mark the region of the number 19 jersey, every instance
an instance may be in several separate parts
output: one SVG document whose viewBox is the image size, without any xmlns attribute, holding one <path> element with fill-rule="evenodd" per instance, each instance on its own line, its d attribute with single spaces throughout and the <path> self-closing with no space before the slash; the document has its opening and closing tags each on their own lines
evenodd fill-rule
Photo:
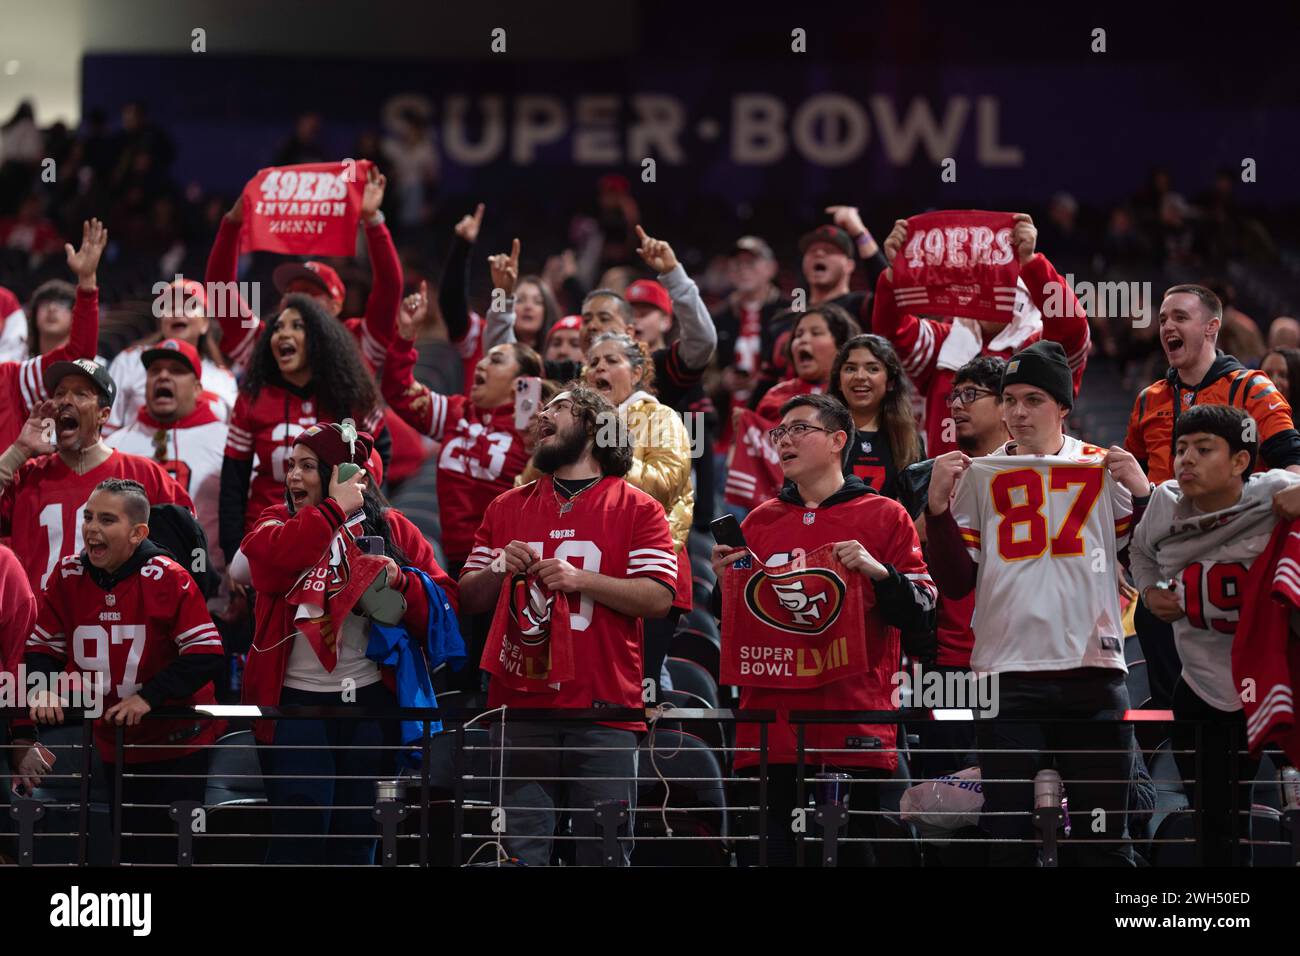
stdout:
<svg viewBox="0 0 1300 956">
<path fill-rule="evenodd" d="M 987 672 L 1057 671 L 1089 666 L 1126 670 L 1123 652 L 1124 634 L 1117 587 L 1118 552 L 1129 538 L 1132 513 L 1132 495 L 1110 477 L 1104 463 L 1104 450 L 1067 436 L 1059 454 L 1042 456 L 1015 454 L 1012 441 L 988 456 L 974 459 L 958 484 L 951 510 L 970 557 L 978 563 L 975 594 L 973 670 Z"/>
</svg>

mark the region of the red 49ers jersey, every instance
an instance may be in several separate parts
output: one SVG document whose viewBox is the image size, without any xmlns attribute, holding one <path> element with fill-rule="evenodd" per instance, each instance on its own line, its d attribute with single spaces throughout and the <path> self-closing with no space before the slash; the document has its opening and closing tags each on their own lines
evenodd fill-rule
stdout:
<svg viewBox="0 0 1300 956">
<path fill-rule="evenodd" d="M 475 531 L 489 503 L 499 495 L 513 488 L 515 477 L 523 471 L 529 457 L 522 434 L 514 427 L 514 405 L 510 404 L 493 409 L 477 409 L 465 395 L 445 396 L 430 392 L 433 420 L 430 437 L 442 442 L 438 465 L 438 494 L 444 548 L 449 562 L 464 561 L 474 543 Z"/>
<path fill-rule="evenodd" d="M 83 548 L 82 511 L 97 484 L 109 478 L 132 479 L 142 484 L 151 504 L 176 503 L 194 511 L 191 497 L 157 462 L 115 449 L 107 460 L 85 474 L 77 476 L 56 453 L 40 457 L 23 464 L 0 498 L 0 535 L 11 534 L 13 551 L 22 559 L 34 592 L 40 593 L 60 558 L 80 553 Z"/>
<path fill-rule="evenodd" d="M 36 624 L 25 649 L 64 660 L 68 671 L 98 675 L 105 709 L 131 696 L 181 654 L 223 654 L 222 644 L 201 593 L 186 569 L 160 553 L 106 591 L 92 579 L 79 555 L 64 557 L 41 596 Z M 215 740 L 221 729 L 218 721 L 146 720 L 126 731 L 126 744 L 194 744 L 188 749 L 142 747 L 125 751 L 128 764 L 174 759 Z M 113 758 L 114 727 L 97 720 L 95 731 L 101 755 L 108 762 Z M 167 706 L 183 707 L 216 702 L 210 682 L 189 698 L 166 701 Z"/>
<path fill-rule="evenodd" d="M 248 503 L 245 513 L 245 532 L 250 530 L 257 519 L 266 508 L 283 502 L 286 467 L 295 438 L 313 424 L 331 419 L 320 417 L 322 410 L 316 395 L 304 396 L 274 384 L 263 387 L 255 397 L 241 391 L 231 416 L 225 453 L 227 457 L 242 460 L 254 459 L 254 463 Z M 377 410 L 368 419 L 357 423 L 357 428 L 374 434 L 382 421 L 382 410 Z"/>
<path fill-rule="evenodd" d="M 557 493 L 549 476 L 498 496 L 488 507 L 461 575 L 490 567 L 496 553 L 514 539 L 526 542 L 542 559 L 561 558 L 584 570 L 615 578 L 650 577 L 675 592 L 677 573 L 673 542 L 664 509 L 656 500 L 620 478 L 607 477 L 575 496 L 567 513 L 560 513 L 565 500 Z M 575 678 L 541 694 L 504 689 L 497 680 L 490 683 L 489 706 L 545 708 L 641 707 L 642 622 L 595 602 L 588 594 L 569 595 L 570 623 L 574 644 Z M 643 723 L 611 723 L 626 729 L 643 729 Z"/>
</svg>

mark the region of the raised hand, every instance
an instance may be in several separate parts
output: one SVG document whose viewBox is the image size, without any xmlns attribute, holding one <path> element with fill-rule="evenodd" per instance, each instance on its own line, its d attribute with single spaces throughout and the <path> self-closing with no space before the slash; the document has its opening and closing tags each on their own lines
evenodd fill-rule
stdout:
<svg viewBox="0 0 1300 956">
<path fill-rule="evenodd" d="M 1012 244 L 1015 249 L 1019 263 L 1023 266 L 1033 257 L 1036 247 L 1037 230 L 1032 219 L 1028 214 L 1018 213 L 1013 216 L 1014 224 L 1011 238 Z"/>
<path fill-rule="evenodd" d="M 842 229 L 855 239 L 868 231 L 863 222 L 858 208 L 846 205 L 834 205 L 826 208 L 826 213 L 831 216 L 835 225 Z"/>
<path fill-rule="evenodd" d="M 385 176 L 378 171 L 377 167 L 372 165 L 369 170 L 367 183 L 364 188 L 361 209 L 361 214 L 363 221 L 368 221 L 375 217 L 383 203 L 387 181 Z"/>
<path fill-rule="evenodd" d="M 948 510 L 951 496 L 961 475 L 970 467 L 971 459 L 961 451 L 952 451 L 937 457 L 934 462 L 928 494 L 928 513 L 934 515 L 941 515 Z"/>
<path fill-rule="evenodd" d="M 75 250 L 71 244 L 64 244 L 68 267 L 78 278 L 79 287 L 85 290 L 92 290 L 96 288 L 96 271 L 108 239 L 108 231 L 100 220 L 93 218 L 83 223 L 83 234 L 80 248 Z"/>
<path fill-rule="evenodd" d="M 639 223 L 635 228 L 637 237 L 640 242 L 638 253 L 647 265 L 661 275 L 671 272 L 678 265 L 678 261 L 670 245 L 666 241 L 654 239 L 647 234 Z"/>
<path fill-rule="evenodd" d="M 455 235 L 471 245 L 476 242 L 481 226 L 485 207 L 484 203 L 478 203 L 474 213 L 463 216 L 454 228 Z"/>
<path fill-rule="evenodd" d="M 507 254 L 496 254 L 488 257 L 489 267 L 494 288 L 501 288 L 507 296 L 513 295 L 518 277 L 519 271 L 520 241 L 516 237 L 512 243 L 511 252 Z"/>
<path fill-rule="evenodd" d="M 54 452 L 56 448 L 53 438 L 56 407 L 52 400 L 45 400 L 33 407 L 15 442 L 30 458 Z"/>
<path fill-rule="evenodd" d="M 335 500 L 345 515 L 351 515 L 362 508 L 364 500 L 363 494 L 367 480 L 367 474 L 363 469 L 344 481 L 339 481 L 337 465 L 331 472 L 329 491 L 329 496 Z"/>
<path fill-rule="evenodd" d="M 398 315 L 397 327 L 398 335 L 403 339 L 414 340 L 427 315 L 428 307 L 427 281 L 422 280 L 417 291 L 408 295 L 403 299 Z"/>
<path fill-rule="evenodd" d="M 895 223 L 889 234 L 882 245 L 882 249 L 889 266 L 886 270 L 887 277 L 892 283 L 892 263 L 906 241 L 908 225 L 906 220 L 899 218 Z"/>
</svg>

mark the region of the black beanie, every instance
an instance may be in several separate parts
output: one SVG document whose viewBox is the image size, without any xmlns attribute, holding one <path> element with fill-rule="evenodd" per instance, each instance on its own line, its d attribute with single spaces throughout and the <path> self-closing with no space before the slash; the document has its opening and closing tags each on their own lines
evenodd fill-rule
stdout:
<svg viewBox="0 0 1300 956">
<path fill-rule="evenodd" d="M 1034 386 L 1045 391 L 1065 407 L 1072 408 L 1074 400 L 1073 377 L 1063 347 L 1055 341 L 1040 340 L 1012 356 L 1006 366 L 1001 383 L 1001 389 L 1005 390 L 1008 385 L 1019 384 Z"/>
</svg>

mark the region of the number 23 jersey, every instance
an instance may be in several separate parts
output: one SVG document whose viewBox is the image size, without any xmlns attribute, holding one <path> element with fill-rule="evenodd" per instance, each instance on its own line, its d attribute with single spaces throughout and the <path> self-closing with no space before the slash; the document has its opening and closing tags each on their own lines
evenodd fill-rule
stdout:
<svg viewBox="0 0 1300 956">
<path fill-rule="evenodd" d="M 1015 442 L 1009 442 L 990 455 L 974 459 L 959 482 L 950 508 L 970 557 L 978 564 L 971 664 L 975 671 L 1057 671 L 1089 666 L 1126 670 L 1123 652 L 1124 634 L 1117 587 L 1118 552 L 1130 537 L 1132 495 L 1110 477 L 1104 463 L 1105 451 L 1067 435 L 1059 454 L 1045 456 L 1008 454 Z"/>
<path fill-rule="evenodd" d="M 562 558 L 579 569 L 618 579 L 651 578 L 675 593 L 677 560 L 665 512 L 657 501 L 620 478 L 607 476 L 574 497 L 570 511 L 560 515 L 561 499 L 548 476 L 501 495 L 489 505 L 461 575 L 491 566 L 495 552 L 515 540 L 524 541 L 543 559 Z M 642 620 L 614 611 L 585 594 L 569 595 L 570 623 L 574 642 L 575 678 L 544 694 L 506 690 L 494 681 L 489 690 L 489 706 L 507 705 L 538 708 L 641 707 Z M 641 724 L 613 724 L 632 730 Z"/>
</svg>

